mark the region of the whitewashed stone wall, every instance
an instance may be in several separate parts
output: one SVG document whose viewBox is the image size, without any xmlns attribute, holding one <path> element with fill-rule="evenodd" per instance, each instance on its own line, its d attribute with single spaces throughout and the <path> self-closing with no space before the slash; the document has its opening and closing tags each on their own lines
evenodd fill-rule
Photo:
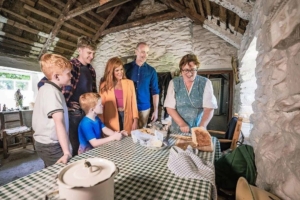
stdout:
<svg viewBox="0 0 300 200">
<path fill-rule="evenodd" d="M 246 51 L 254 37 L 257 36 L 257 47 L 258 55 L 256 61 L 255 75 L 257 79 L 257 88 L 255 92 L 255 100 L 253 104 L 253 113 L 250 118 L 253 124 L 253 128 L 250 135 L 250 141 L 254 148 L 257 169 L 258 173 L 257 182 L 258 186 L 274 193 L 283 199 L 290 200 L 300 199 L 300 167 L 300 152 L 299 148 L 300 144 L 300 84 L 300 42 L 299 30 L 300 20 L 300 2 L 296 0 L 257 0 L 252 15 L 252 19 L 250 23 L 239 53 L 239 58 L 247 55 Z"/>
<path fill-rule="evenodd" d="M 98 83 L 104 72 L 105 65 L 108 59 L 115 56 L 121 57 L 134 56 L 134 50 L 138 42 L 145 41 L 149 44 L 150 48 L 149 56 L 147 62 L 151 65 L 159 72 L 171 71 L 172 72 L 178 70 L 178 65 L 181 58 L 188 53 L 195 53 L 201 61 L 200 69 L 232 69 L 231 64 L 231 57 L 237 57 L 237 49 L 214 34 L 198 25 L 193 24 L 191 20 L 185 17 L 183 18 L 163 21 L 125 30 L 107 35 L 102 38 L 98 46 L 93 64 L 96 70 Z M 153 0 L 144 0 L 133 12 L 133 13 L 128 20 L 139 18 L 142 16 L 159 12 L 168 9 L 165 5 Z"/>
</svg>

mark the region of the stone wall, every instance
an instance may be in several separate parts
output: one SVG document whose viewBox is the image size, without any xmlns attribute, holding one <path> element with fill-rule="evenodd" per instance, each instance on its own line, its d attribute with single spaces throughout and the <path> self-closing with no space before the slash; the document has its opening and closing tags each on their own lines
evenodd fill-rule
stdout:
<svg viewBox="0 0 300 200">
<path fill-rule="evenodd" d="M 254 37 L 257 36 L 257 47 L 258 55 L 256 61 L 255 75 L 257 80 L 257 88 L 255 92 L 255 100 L 253 104 L 253 113 L 250 118 L 253 126 L 250 136 L 250 141 L 254 148 L 257 169 L 258 173 L 257 182 L 258 186 L 274 193 L 283 199 L 290 200 L 300 199 L 300 172 L 299 168 L 300 162 L 300 102 L 300 70 L 299 66 L 300 62 L 300 37 L 299 33 L 300 29 L 300 2 L 296 0 L 257 0 L 252 17 L 239 54 L 239 59 L 244 56 Z"/>
<path fill-rule="evenodd" d="M 159 72 L 164 72 L 169 71 L 173 72 L 178 69 L 178 64 L 180 60 L 185 54 L 193 52 L 197 55 L 201 62 L 200 69 L 231 69 L 231 57 L 237 57 L 237 49 L 214 34 L 198 25 L 193 24 L 188 18 L 180 18 L 146 25 L 139 27 L 125 30 L 107 35 L 102 38 L 98 46 L 93 64 L 96 70 L 97 76 L 97 83 L 103 75 L 105 66 L 108 59 L 115 56 L 122 57 L 133 57 L 135 47 L 138 42 L 145 41 L 149 44 L 150 48 L 149 56 L 147 62 L 155 68 Z"/>
</svg>

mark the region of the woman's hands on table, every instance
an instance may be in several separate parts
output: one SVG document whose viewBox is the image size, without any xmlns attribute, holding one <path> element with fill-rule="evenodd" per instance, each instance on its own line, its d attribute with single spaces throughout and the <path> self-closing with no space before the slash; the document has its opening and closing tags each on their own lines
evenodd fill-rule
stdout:
<svg viewBox="0 0 300 200">
<path fill-rule="evenodd" d="M 184 125 L 180 125 L 180 129 L 182 133 L 189 133 L 190 131 L 190 129 L 188 125 L 186 124 L 182 124 Z"/>
</svg>

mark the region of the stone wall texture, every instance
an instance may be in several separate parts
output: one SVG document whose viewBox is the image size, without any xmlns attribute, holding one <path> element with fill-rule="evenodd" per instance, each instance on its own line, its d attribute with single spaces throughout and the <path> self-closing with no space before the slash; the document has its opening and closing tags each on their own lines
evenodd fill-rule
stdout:
<svg viewBox="0 0 300 200">
<path fill-rule="evenodd" d="M 270 191 L 283 199 L 290 200 L 300 199 L 300 148 L 300 77 L 300 52 L 299 33 L 300 17 L 299 19 L 300 2 L 296 0 L 257 0 L 252 14 L 252 18 L 249 24 L 247 32 L 244 36 L 238 57 L 243 58 L 254 38 L 257 37 L 257 43 L 256 48 L 258 52 L 255 71 L 257 88 L 255 92 L 255 99 L 253 105 L 253 113 L 250 118 L 253 127 L 250 136 L 250 141 L 254 148 L 258 175 L 256 184 L 262 188 Z M 240 93 L 243 93 L 242 88 Z M 243 79 L 245 75 L 240 78 Z"/>
<path fill-rule="evenodd" d="M 180 18 L 146 25 L 121 31 L 116 33 L 108 34 L 102 38 L 98 46 L 93 63 L 92 63 L 96 70 L 98 82 L 103 75 L 106 63 L 108 59 L 115 56 L 121 57 L 127 57 L 134 56 L 134 51 L 135 47 L 138 42 L 145 41 L 149 44 L 150 48 L 149 56 L 147 62 L 155 68 L 159 72 L 174 71 L 178 70 L 178 65 L 181 58 L 188 53 L 195 53 L 201 62 L 200 69 L 231 69 L 231 57 L 237 57 L 237 49 L 214 34 L 198 25 L 193 24 L 188 18 Z"/>
</svg>

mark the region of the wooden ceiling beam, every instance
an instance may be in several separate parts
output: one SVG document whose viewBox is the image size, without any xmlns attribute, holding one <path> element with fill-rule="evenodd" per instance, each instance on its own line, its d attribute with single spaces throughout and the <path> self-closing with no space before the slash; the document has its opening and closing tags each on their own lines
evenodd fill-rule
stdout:
<svg viewBox="0 0 300 200">
<path fill-rule="evenodd" d="M 186 0 L 188 2 L 189 8 L 191 8 L 191 10 L 195 13 L 197 13 L 196 7 L 195 6 L 194 0 Z M 189 2 L 188 1 L 189 1 Z"/>
<path fill-rule="evenodd" d="M 45 43 L 40 53 L 39 57 L 41 57 L 48 49 L 52 43 L 57 34 L 61 27 L 64 22 L 64 17 L 69 11 L 72 6 L 75 2 L 75 0 L 68 0 L 68 1 L 63 10 L 57 21 L 54 26 L 51 32 L 50 31 L 50 36 Z"/>
<path fill-rule="evenodd" d="M 60 15 L 62 11 L 60 10 L 62 9 L 59 9 L 51 4 L 43 0 L 38 0 L 38 2 L 37 3 L 50 10 L 53 12 L 54 12 L 59 15 Z"/>
<path fill-rule="evenodd" d="M 0 42 L 3 43 L 11 44 L 18 47 L 26 48 L 30 50 L 37 51 L 39 52 L 41 49 L 42 48 L 32 46 L 28 44 L 26 44 L 13 40 L 6 38 L 0 37 Z"/>
<path fill-rule="evenodd" d="M 105 22 L 105 18 L 102 17 L 98 15 L 92 11 L 89 11 L 86 13 L 92 16 L 102 22 Z"/>
<path fill-rule="evenodd" d="M 116 6 L 118 7 L 115 7 L 111 14 L 108 16 L 106 20 L 98 30 L 93 38 L 93 41 L 96 41 L 100 36 L 102 31 L 106 30 L 105 29 L 110 23 L 118 12 L 120 10 L 121 6 Z"/>
<path fill-rule="evenodd" d="M 239 17 L 246 20 L 250 20 L 251 19 L 251 15 L 255 1 L 250 1 L 242 0 L 244 1 L 228 0 L 208 0 L 222 6 L 229 10 L 230 10 L 238 15 L 239 15 Z"/>
<path fill-rule="evenodd" d="M 103 23 L 98 23 L 93 20 L 85 15 L 86 14 L 81 14 L 80 17 L 90 23 L 94 25 L 96 28 L 97 30 L 101 25 Z"/>
<path fill-rule="evenodd" d="M 92 2 L 88 3 L 84 5 L 82 5 L 69 12 L 67 16 L 63 19 L 66 20 L 70 20 L 68 19 L 73 18 L 84 13 L 100 6 L 99 2 Z"/>
<path fill-rule="evenodd" d="M 179 0 L 182 5 L 185 5 L 184 0 Z"/>
<path fill-rule="evenodd" d="M 50 15 L 44 12 L 38 10 L 32 7 L 27 5 L 26 3 L 23 7 L 25 7 L 23 8 L 32 12 L 48 19 L 55 22 L 58 20 L 57 18 L 53 17 Z"/>
<path fill-rule="evenodd" d="M 220 26 L 224 29 L 228 28 L 227 27 L 227 9 L 221 6 L 219 6 L 219 14 Z"/>
<path fill-rule="evenodd" d="M 50 0 L 53 2 L 62 7 L 66 6 L 65 5 L 61 0 Z"/>
<path fill-rule="evenodd" d="M 97 8 L 96 13 L 99 13 L 105 10 L 107 10 L 114 7 L 121 5 L 130 1 L 132 0 L 112 0 L 114 1 L 110 1 L 101 6 Z"/>
<path fill-rule="evenodd" d="M 27 0 L 20 0 L 20 1 L 33 7 L 34 7 L 36 2 L 35 1 Z"/>
<path fill-rule="evenodd" d="M 90 31 L 90 32 L 95 33 L 96 33 L 96 30 L 79 21 L 73 18 L 71 19 L 70 20 L 70 21 L 80 26 L 80 27 Z"/>
<path fill-rule="evenodd" d="M 191 12 L 191 9 L 187 8 L 186 8 L 182 5 L 181 4 L 176 2 L 172 0 L 159 0 L 168 6 L 182 14 L 198 23 L 203 24 L 205 20 L 206 19 L 202 16 L 196 13 Z"/>
<path fill-rule="evenodd" d="M 196 0 L 199 13 L 201 14 L 201 16 L 205 17 L 204 8 L 203 10 L 202 0 Z"/>
<path fill-rule="evenodd" d="M 182 17 L 185 16 L 181 13 L 174 11 L 176 12 L 170 12 L 155 16 L 150 16 L 143 19 L 138 20 L 131 22 L 118 26 L 114 27 L 104 30 L 101 34 L 101 36 L 112 33 L 121 31 L 127 29 L 135 27 L 142 26 L 148 24 L 162 21 L 169 20 L 176 18 Z"/>
<path fill-rule="evenodd" d="M 23 38 L 9 33 L 6 33 L 2 31 L 0 31 L 0 35 L 14 40 L 17 41 L 27 44 L 32 45 L 36 47 L 38 47 L 42 48 L 44 45 L 40 43 L 36 42 L 26 39 Z"/>
<path fill-rule="evenodd" d="M 211 17 L 212 16 L 211 12 L 211 8 L 209 0 L 205 0 L 206 7 L 207 15 L 210 16 L 209 18 L 208 16 L 209 20 Z"/>
<path fill-rule="evenodd" d="M 0 8 L 1 8 L 4 2 L 4 0 L 0 0 Z"/>
<path fill-rule="evenodd" d="M 238 31 L 240 19 L 241 18 L 237 15 L 235 15 L 235 26 L 234 30 L 237 31 Z"/>
<path fill-rule="evenodd" d="M 85 31 L 81 29 L 67 23 L 65 23 L 62 25 L 68 28 L 81 34 L 85 35 L 89 37 L 92 37 L 94 35 L 89 33 L 88 33 Z"/>
<path fill-rule="evenodd" d="M 32 54 L 36 56 L 40 55 L 39 54 L 39 51 L 36 51 L 21 47 L 16 46 L 12 44 L 5 43 L 1 42 L 3 43 L 0 43 L 0 46 L 8 48 L 15 50 L 22 51 L 27 53 Z"/>
</svg>

